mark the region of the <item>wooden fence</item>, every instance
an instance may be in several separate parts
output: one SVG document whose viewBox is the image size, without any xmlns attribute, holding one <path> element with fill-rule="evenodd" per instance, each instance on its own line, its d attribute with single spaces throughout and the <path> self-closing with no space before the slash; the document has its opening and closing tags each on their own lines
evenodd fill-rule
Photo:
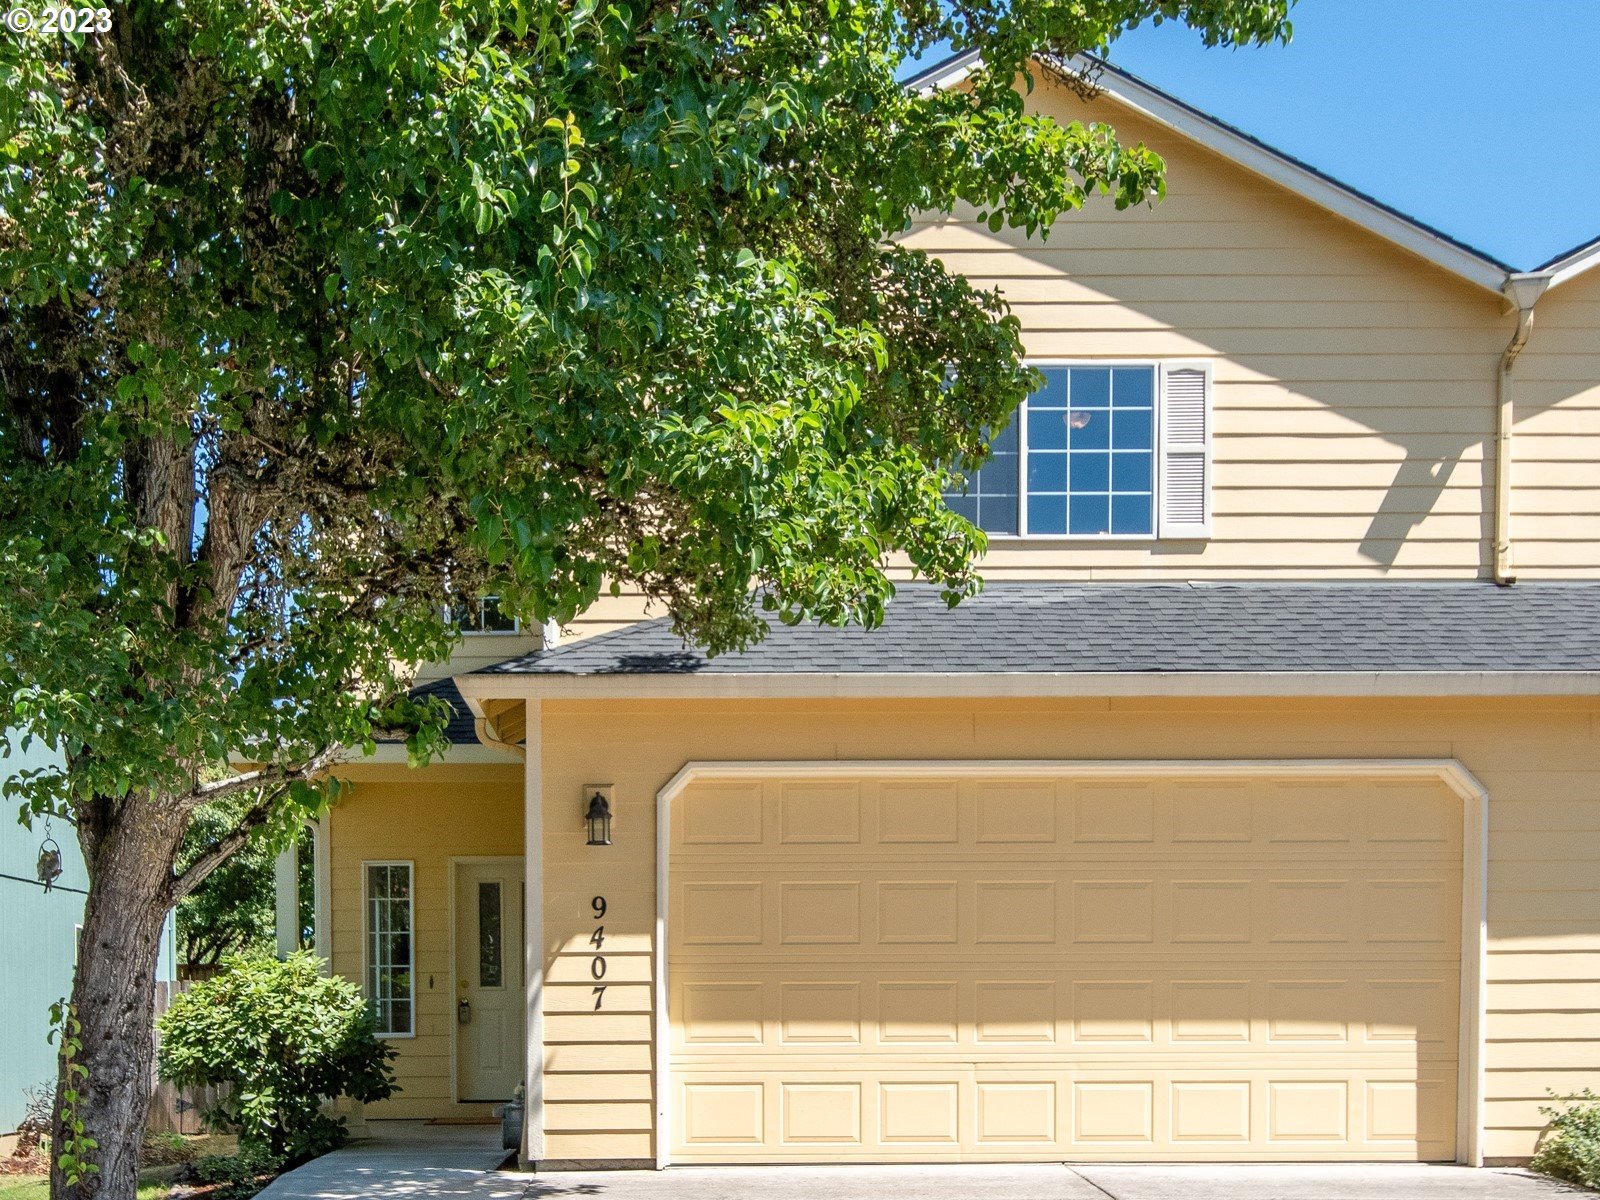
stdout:
<svg viewBox="0 0 1600 1200">
<path fill-rule="evenodd" d="M 222 1089 L 211 1087 L 181 1089 L 172 1083 L 155 1078 L 147 1122 L 149 1132 L 195 1134 L 205 1132 L 201 1119 L 201 1112 L 217 1103 Z M 174 982 L 157 982 L 155 997 L 155 1015 L 159 1018 L 169 1007 L 174 996 L 188 990 L 192 981 L 181 980 Z M 160 1034 L 158 1028 L 154 1034 L 155 1061 L 159 1060 Z"/>
</svg>

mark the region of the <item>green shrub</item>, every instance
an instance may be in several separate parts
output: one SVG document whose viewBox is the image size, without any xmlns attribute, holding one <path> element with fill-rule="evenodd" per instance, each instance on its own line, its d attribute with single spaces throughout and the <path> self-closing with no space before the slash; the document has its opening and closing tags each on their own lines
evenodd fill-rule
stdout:
<svg viewBox="0 0 1600 1200">
<path fill-rule="evenodd" d="M 387 1098 L 397 1090 L 392 1067 L 395 1052 L 376 1036 L 375 1016 L 354 982 L 320 974 L 318 959 L 304 951 L 281 961 L 265 956 L 236 956 L 225 959 L 223 972 L 178 996 L 161 1019 L 161 1076 L 183 1086 L 230 1085 L 219 1104 L 203 1115 L 214 1128 L 238 1130 L 242 1159 L 260 1155 L 292 1166 L 344 1143 L 345 1123 L 322 1112 L 322 1103 L 346 1095 L 362 1103 Z"/>
<path fill-rule="evenodd" d="M 285 1165 L 284 1161 L 260 1150 L 243 1150 L 237 1155 L 207 1155 L 196 1160 L 191 1170 L 193 1179 L 201 1184 L 212 1185 L 207 1189 L 210 1200 L 245 1200 L 256 1195 Z"/>
<path fill-rule="evenodd" d="M 1558 1098 L 1564 1108 L 1544 1107 L 1540 1111 L 1551 1118 L 1550 1125 L 1542 1136 L 1530 1166 L 1541 1173 L 1591 1188 L 1600 1188 L 1600 1098 L 1586 1088 L 1582 1093 Z"/>
</svg>

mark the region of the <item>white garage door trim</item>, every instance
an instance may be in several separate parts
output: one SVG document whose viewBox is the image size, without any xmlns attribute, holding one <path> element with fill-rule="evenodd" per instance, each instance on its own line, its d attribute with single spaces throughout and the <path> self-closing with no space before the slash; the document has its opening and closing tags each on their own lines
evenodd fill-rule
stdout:
<svg viewBox="0 0 1600 1200">
<path fill-rule="evenodd" d="M 667 938 L 671 803 L 697 780 L 774 776 L 891 778 L 910 775 L 1046 777 L 1076 779 L 1237 777 L 1244 775 L 1279 778 L 1303 776 L 1439 780 L 1461 799 L 1463 807 L 1463 856 L 1457 1135 L 1459 1162 L 1481 1167 L 1483 1072 L 1480 1035 L 1484 1010 L 1482 981 L 1485 976 L 1488 790 L 1456 759 L 1223 759 L 1213 760 L 913 760 L 689 762 L 657 793 L 654 1048 L 655 1052 L 656 1164 L 660 1169 L 670 1165 L 671 1068 Z"/>
</svg>

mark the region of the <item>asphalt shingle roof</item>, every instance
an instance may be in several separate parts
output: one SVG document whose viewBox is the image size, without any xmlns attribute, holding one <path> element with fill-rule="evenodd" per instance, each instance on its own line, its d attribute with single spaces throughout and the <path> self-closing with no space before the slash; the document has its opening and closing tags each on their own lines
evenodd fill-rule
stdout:
<svg viewBox="0 0 1600 1200">
<path fill-rule="evenodd" d="M 451 717 L 446 728 L 446 737 L 451 744 L 462 745 L 477 744 L 475 718 L 452 679 L 445 677 L 430 683 L 413 688 L 409 694 L 412 699 L 431 697 L 443 700 L 451 709 Z"/>
<path fill-rule="evenodd" d="M 746 651 L 709 658 L 673 634 L 665 618 L 488 666 L 476 674 L 569 676 L 724 674 L 946 674 L 1148 672 L 1426 673 L 1445 672 L 1583 672 L 1600 670 L 1600 583 L 1525 583 L 1504 589 L 1485 582 L 1140 584 L 1062 583 L 992 583 L 982 595 L 949 610 L 931 585 L 901 586 L 879 630 L 774 625 L 766 640 Z"/>
</svg>

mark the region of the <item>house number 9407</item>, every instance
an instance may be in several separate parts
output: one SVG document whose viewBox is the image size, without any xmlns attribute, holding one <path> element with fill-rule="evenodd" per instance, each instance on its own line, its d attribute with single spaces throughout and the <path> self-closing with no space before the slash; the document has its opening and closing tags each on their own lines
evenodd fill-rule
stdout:
<svg viewBox="0 0 1600 1200">
<path fill-rule="evenodd" d="M 601 951 L 605 942 L 604 923 L 595 925 L 589 941 L 596 951 L 590 963 L 590 974 L 596 982 L 592 990 L 594 998 L 594 1011 L 599 1011 L 602 1007 L 604 995 L 607 985 L 602 982 L 607 972 L 607 962 Z M 608 907 L 604 896 L 595 896 L 591 902 L 592 916 L 598 922 L 604 922 Z"/>
</svg>

